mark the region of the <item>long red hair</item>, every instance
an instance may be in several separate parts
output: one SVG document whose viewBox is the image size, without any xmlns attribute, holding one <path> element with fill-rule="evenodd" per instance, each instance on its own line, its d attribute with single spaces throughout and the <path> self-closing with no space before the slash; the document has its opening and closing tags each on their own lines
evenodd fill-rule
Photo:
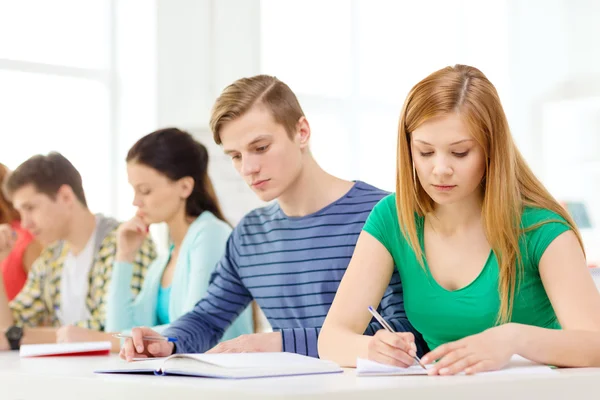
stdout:
<svg viewBox="0 0 600 400">
<path fill-rule="evenodd" d="M 512 313 L 512 302 L 517 282 L 517 269 L 521 269 L 519 239 L 523 232 L 521 224 L 522 211 L 526 205 L 550 210 L 562 217 L 575 233 L 583 249 L 581 237 L 571 217 L 535 176 L 518 150 L 510 133 L 509 126 L 496 89 L 483 73 L 476 68 L 464 65 L 457 65 L 436 71 L 414 86 L 409 93 L 401 113 L 398 132 L 396 198 L 400 230 L 424 267 L 424 256 L 417 237 L 415 215 L 424 216 L 434 210 L 434 201 L 428 196 L 418 180 L 413 177 L 413 162 L 410 143 L 412 132 L 429 119 L 457 112 L 463 119 L 474 138 L 483 149 L 487 161 L 485 173 L 484 194 L 482 213 L 485 233 L 499 263 L 499 282 L 500 304 L 498 322 L 508 322 Z"/>
</svg>

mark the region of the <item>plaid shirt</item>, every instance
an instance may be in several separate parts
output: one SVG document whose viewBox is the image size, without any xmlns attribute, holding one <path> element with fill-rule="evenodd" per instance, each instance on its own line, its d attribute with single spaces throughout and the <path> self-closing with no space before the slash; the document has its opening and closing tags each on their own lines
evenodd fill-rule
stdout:
<svg viewBox="0 0 600 400">
<path fill-rule="evenodd" d="M 69 250 L 68 244 L 62 241 L 45 249 L 32 266 L 26 283 L 21 292 L 10 302 L 10 306 L 15 324 L 21 326 L 33 327 L 42 326 L 61 326 L 55 310 L 60 309 L 61 301 L 60 287 L 64 262 Z M 89 275 L 89 288 L 85 303 L 91 316 L 88 320 L 78 321 L 75 325 L 100 331 L 104 330 L 106 311 L 106 296 L 116 252 L 116 229 L 112 229 L 105 237 L 94 257 L 93 265 Z M 131 283 L 132 292 L 135 297 L 141 289 L 146 272 L 150 264 L 156 256 L 155 247 L 149 236 L 143 243 L 135 258 L 133 277 Z"/>
</svg>

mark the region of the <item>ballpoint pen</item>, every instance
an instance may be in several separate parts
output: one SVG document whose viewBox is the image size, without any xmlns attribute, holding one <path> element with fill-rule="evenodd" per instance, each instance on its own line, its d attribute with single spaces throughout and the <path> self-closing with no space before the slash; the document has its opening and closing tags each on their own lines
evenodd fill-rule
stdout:
<svg viewBox="0 0 600 400">
<path fill-rule="evenodd" d="M 164 341 L 172 343 L 173 342 L 177 342 L 177 338 L 160 336 L 144 336 L 141 338 L 145 341 Z M 114 334 L 113 337 L 120 338 L 132 338 L 132 336 L 131 335 L 119 334 Z"/>
<path fill-rule="evenodd" d="M 385 320 L 372 306 L 369 306 L 368 309 L 369 311 L 373 316 L 379 323 L 383 328 L 392 333 L 396 333 L 395 332 L 391 326 Z M 427 370 L 427 369 L 422 363 L 419 357 L 415 354 L 414 359 L 423 369 Z"/>
</svg>

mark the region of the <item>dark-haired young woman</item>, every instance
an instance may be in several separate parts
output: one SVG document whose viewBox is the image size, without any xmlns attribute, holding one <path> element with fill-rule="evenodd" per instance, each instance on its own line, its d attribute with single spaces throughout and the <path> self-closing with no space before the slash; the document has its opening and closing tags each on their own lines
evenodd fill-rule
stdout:
<svg viewBox="0 0 600 400">
<path fill-rule="evenodd" d="M 148 326 L 160 333 L 173 321 L 188 312 L 205 295 L 211 274 L 224 253 L 231 228 L 224 218 L 207 171 L 209 158 L 206 148 L 188 133 L 175 128 L 169 128 L 156 131 L 141 138 L 129 151 L 126 159 L 128 180 L 134 191 L 133 205 L 137 208 L 137 213 L 132 219 L 122 224 L 117 231 L 117 251 L 107 298 L 105 332 L 122 332 L 137 326 Z M 132 262 L 138 248 L 146 236 L 150 224 L 165 222 L 169 228 L 170 244 L 168 254 L 158 258 L 150 265 L 140 293 L 134 297 L 131 292 Z M 253 332 L 252 311 L 249 306 L 228 329 L 221 340 L 226 340 Z M 83 337 L 76 341 L 91 339 Z"/>
</svg>

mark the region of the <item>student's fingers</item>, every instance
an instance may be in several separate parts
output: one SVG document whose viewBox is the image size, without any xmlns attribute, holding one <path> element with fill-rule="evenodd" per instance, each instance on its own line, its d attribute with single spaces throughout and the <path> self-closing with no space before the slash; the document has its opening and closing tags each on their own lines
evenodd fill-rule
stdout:
<svg viewBox="0 0 600 400">
<path fill-rule="evenodd" d="M 404 367 L 412 365 L 414 362 L 412 356 L 407 352 L 412 350 L 411 345 L 404 342 L 401 336 L 396 336 L 396 334 L 385 331 L 380 331 L 370 340 L 368 348 L 368 358 L 372 360 L 400 366 Z M 390 362 L 388 358 L 395 360 L 394 362 Z M 384 355 L 383 359 L 380 355 Z"/>
<path fill-rule="evenodd" d="M 119 357 L 124 360 L 128 362 L 133 361 L 134 357 L 135 358 L 142 356 L 135 352 L 131 343 L 128 345 L 124 344 L 119 353 Z"/>
<path fill-rule="evenodd" d="M 222 353 L 243 353 L 248 352 L 244 350 L 244 349 L 236 347 L 230 347 L 232 348 L 228 348 Z"/>
<path fill-rule="evenodd" d="M 413 333 L 409 332 L 399 332 L 394 334 L 402 337 L 405 342 L 414 344 L 415 342 L 415 338 Z"/>
<path fill-rule="evenodd" d="M 161 352 L 162 348 L 161 343 L 159 342 L 150 342 L 152 343 L 148 343 L 147 348 L 148 353 L 155 356 L 159 356 Z"/>
<path fill-rule="evenodd" d="M 484 360 L 476 363 L 470 366 L 465 369 L 465 373 L 468 375 L 471 375 L 483 372 L 494 370 L 492 362 L 489 360 Z"/>
<path fill-rule="evenodd" d="M 408 353 L 413 349 L 412 343 L 414 343 L 414 335 L 411 333 L 397 333 L 389 332 L 385 330 L 379 330 L 375 335 L 376 338 L 382 342 L 390 346 L 401 350 Z"/>
<path fill-rule="evenodd" d="M 143 213 L 138 210 L 138 212 L 136 212 L 135 218 L 140 221 L 144 223 L 146 226 L 150 226 L 149 225 L 147 221 L 146 214 Z"/>
<path fill-rule="evenodd" d="M 134 226 L 141 228 L 144 232 L 147 231 L 148 225 L 145 221 L 143 217 L 143 216 L 136 214 L 137 215 L 133 217 L 131 221 L 136 225 Z"/>
<path fill-rule="evenodd" d="M 65 335 L 65 326 L 61 327 L 56 331 L 56 343 L 63 343 L 66 341 L 64 337 Z"/>
<path fill-rule="evenodd" d="M 143 222 L 135 220 L 131 220 L 127 222 L 127 225 L 123 227 L 123 233 L 128 234 L 134 234 L 136 233 L 141 234 L 146 232 L 146 226 Z"/>
<path fill-rule="evenodd" d="M 173 350 L 173 344 L 167 342 L 161 341 L 156 342 L 148 343 L 147 350 L 149 354 L 155 357 L 162 357 L 171 355 Z"/>
<path fill-rule="evenodd" d="M 479 362 L 480 358 L 472 354 L 467 356 L 444 368 L 439 370 L 440 375 L 455 375 L 460 373 L 465 372 L 466 369 L 471 367 Z"/>
<path fill-rule="evenodd" d="M 132 350 L 140 354 L 144 352 L 144 341 L 143 339 L 144 333 L 142 328 L 133 328 L 131 332 L 132 340 L 133 343 Z"/>
<path fill-rule="evenodd" d="M 135 226 L 136 232 L 143 234 L 145 234 L 148 230 L 148 225 L 144 223 L 141 219 L 137 219 L 133 222 L 135 222 Z"/>
<path fill-rule="evenodd" d="M 148 231 L 148 227 L 139 217 L 135 217 L 127 221 L 120 225 L 119 230 L 122 235 L 140 234 L 144 234 Z"/>
<path fill-rule="evenodd" d="M 118 231 L 125 232 L 137 229 L 135 223 L 131 222 L 133 221 L 131 220 L 124 222 L 119 226 Z"/>
<path fill-rule="evenodd" d="M 133 339 L 134 349 L 137 353 L 151 355 L 151 348 L 154 349 L 156 354 L 164 353 L 166 349 L 171 349 L 173 344 L 162 341 L 157 342 L 152 340 L 144 340 L 144 337 L 160 337 L 161 335 L 157 332 L 147 327 L 139 327 L 132 329 L 131 334 Z M 153 346 L 157 344 L 160 347 Z"/>
<path fill-rule="evenodd" d="M 217 353 L 221 353 L 226 351 L 226 346 L 223 344 L 226 342 L 223 342 L 213 347 L 213 348 L 206 352 L 208 354 Z"/>
<path fill-rule="evenodd" d="M 405 350 L 395 347 L 391 346 L 386 343 L 381 342 L 377 347 L 377 352 L 386 355 L 402 364 L 399 366 L 407 367 L 413 364 L 414 360 L 412 356 L 408 354 Z"/>
<path fill-rule="evenodd" d="M 132 361 L 135 356 L 135 351 L 133 342 L 131 338 L 127 338 L 125 341 L 121 350 L 123 352 L 124 358 L 124 359 L 128 361 Z"/>
<path fill-rule="evenodd" d="M 449 356 L 453 354 L 453 361 L 447 362 L 443 365 L 438 365 L 439 363 L 434 364 L 434 368 L 432 368 L 427 372 L 431 375 L 454 375 L 465 371 L 465 369 L 473 365 L 478 363 L 481 359 L 474 354 L 470 354 L 466 352 L 457 351 L 450 354 L 442 359 L 443 360 Z"/>
<path fill-rule="evenodd" d="M 415 342 L 411 342 L 413 343 L 410 343 L 410 349 L 408 353 L 411 357 L 415 357 L 417 354 L 417 347 Z"/>
<path fill-rule="evenodd" d="M 123 346 L 120 350 L 119 355 L 120 358 L 129 362 L 133 361 L 134 359 L 143 358 L 147 358 L 149 357 L 145 354 L 141 354 L 136 352 L 133 346 L 131 339 L 127 339 Z"/>
<path fill-rule="evenodd" d="M 447 343 L 440 346 L 426 354 L 420 360 L 425 364 L 431 364 L 436 360 L 440 359 L 450 352 L 465 346 L 462 341 L 456 341 L 454 342 Z"/>
<path fill-rule="evenodd" d="M 380 353 L 378 352 L 373 354 L 373 356 L 369 355 L 369 359 L 376 362 L 383 364 L 397 366 L 397 367 L 406 368 L 412 365 L 413 361 L 412 359 L 408 360 L 400 360 L 386 353 Z"/>
<path fill-rule="evenodd" d="M 453 364 L 466 357 L 473 353 L 465 347 L 460 347 L 445 354 L 438 362 L 434 364 L 430 370 L 430 373 L 434 375 L 440 373 L 441 370 L 447 368 Z"/>
</svg>

